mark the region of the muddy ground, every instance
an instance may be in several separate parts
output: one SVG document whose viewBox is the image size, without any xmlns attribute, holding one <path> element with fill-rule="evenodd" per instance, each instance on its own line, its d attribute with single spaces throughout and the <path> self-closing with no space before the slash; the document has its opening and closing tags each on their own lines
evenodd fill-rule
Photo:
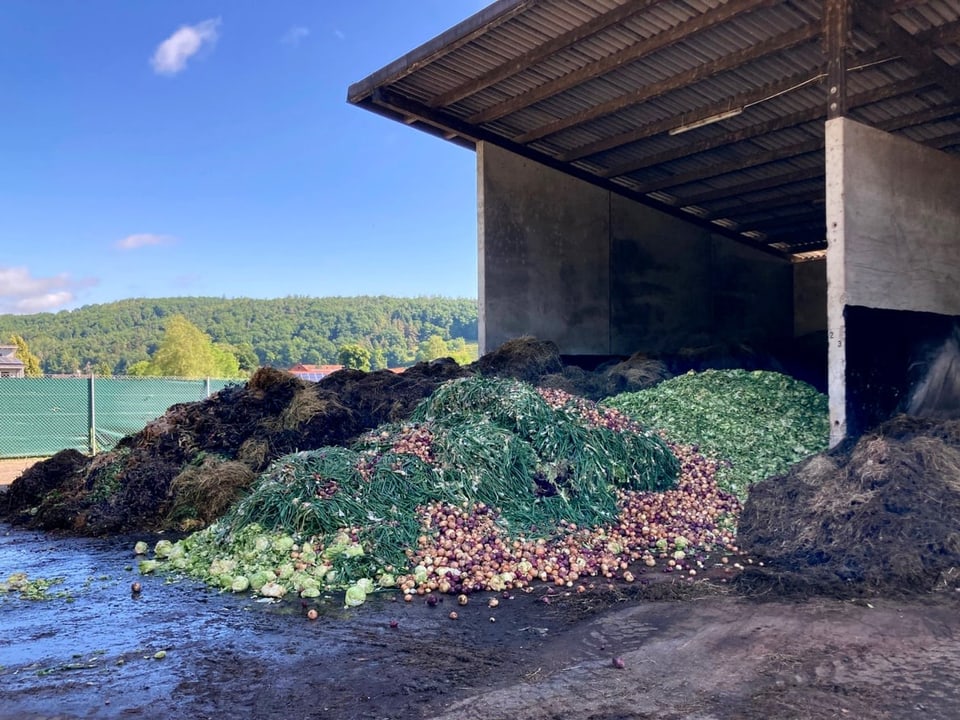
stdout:
<svg viewBox="0 0 960 720">
<path fill-rule="evenodd" d="M 570 596 L 540 588 L 529 594 L 516 593 L 492 611 L 478 594 L 463 608 L 450 597 L 434 608 L 384 596 L 355 609 L 342 609 L 340 598 L 319 599 L 320 619 L 309 622 L 299 601 L 274 604 L 213 592 L 197 584 L 136 575 L 131 537 L 104 539 L 64 538 L 0 525 L 0 577 L 21 570 L 36 578 L 64 577 L 45 601 L 0 594 L 0 718 L 24 720 L 90 718 L 395 718 L 464 718 L 705 719 L 956 718 L 960 672 L 960 592 L 943 592 L 912 599 L 761 601 L 737 597 L 717 582 L 678 586 L 666 580 Z M 138 597 L 129 590 L 134 579 L 144 584 Z"/>
</svg>

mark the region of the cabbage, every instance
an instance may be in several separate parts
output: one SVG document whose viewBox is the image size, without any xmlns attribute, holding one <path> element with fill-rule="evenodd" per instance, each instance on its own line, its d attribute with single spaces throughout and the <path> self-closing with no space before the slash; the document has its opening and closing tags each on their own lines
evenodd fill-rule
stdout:
<svg viewBox="0 0 960 720">
<path fill-rule="evenodd" d="M 168 557 L 173 546 L 173 544 L 170 540 L 162 539 L 156 543 L 154 550 L 155 556 L 159 558 L 166 558 Z"/>
<path fill-rule="evenodd" d="M 237 593 L 244 592 L 250 588 L 250 580 L 246 577 L 241 575 L 234 578 L 230 588 L 233 592 Z"/>
<path fill-rule="evenodd" d="M 353 543 L 344 548 L 342 553 L 345 558 L 350 558 L 359 557 L 364 555 L 364 551 L 362 546 L 358 543 Z"/>
<path fill-rule="evenodd" d="M 261 595 L 266 597 L 281 598 L 286 594 L 287 590 L 285 587 L 275 582 L 268 582 L 261 587 L 259 591 Z"/>
<path fill-rule="evenodd" d="M 260 536 L 256 538 L 254 544 L 254 548 L 257 554 L 262 553 L 271 548 L 271 542 L 269 537 L 265 536 Z"/>
<path fill-rule="evenodd" d="M 360 585 L 356 584 L 347 588 L 345 595 L 345 607 L 354 607 L 363 604 L 366 598 L 366 592 Z"/>
<path fill-rule="evenodd" d="M 272 546 L 275 551 L 283 553 L 290 552 L 295 543 L 293 538 L 287 535 L 283 535 L 278 537 L 273 541 Z"/>
<path fill-rule="evenodd" d="M 356 581 L 356 586 L 361 587 L 365 594 L 373 593 L 375 588 L 372 580 L 368 578 L 363 578 Z"/>
<path fill-rule="evenodd" d="M 300 592 L 300 596 L 304 598 L 314 598 L 318 597 L 321 593 L 319 587 L 315 586 L 308 586 L 303 588 Z"/>
<path fill-rule="evenodd" d="M 307 569 L 310 574 L 322 581 L 332 569 L 330 565 L 322 564 L 324 565 L 319 565 L 313 566 Z"/>
<path fill-rule="evenodd" d="M 146 555 L 149 549 L 148 543 L 144 541 L 140 541 L 135 544 L 134 549 L 135 554 L 140 555 Z"/>
<path fill-rule="evenodd" d="M 261 570 L 253 573 L 249 576 L 250 587 L 256 592 L 259 592 L 263 586 L 275 579 L 275 575 L 271 572 Z"/>
<path fill-rule="evenodd" d="M 139 564 L 139 570 L 140 574 L 148 574 L 154 572 L 157 568 L 160 563 L 156 560 L 142 560 Z"/>
<path fill-rule="evenodd" d="M 378 579 L 378 583 L 380 587 L 385 588 L 394 587 L 396 584 L 396 579 L 394 575 L 389 573 L 383 573 Z"/>
<path fill-rule="evenodd" d="M 277 576 L 281 579 L 288 579 L 294 574 L 295 570 L 294 565 L 290 563 L 286 563 L 279 566 Z"/>
<path fill-rule="evenodd" d="M 333 541 L 325 548 L 322 555 L 325 560 L 331 560 L 341 555 L 344 551 L 351 543 L 350 536 L 342 532 L 337 534 Z"/>
<path fill-rule="evenodd" d="M 423 565 L 417 565 L 414 570 L 414 579 L 417 584 L 421 584 L 426 582 L 428 576 L 426 567 Z"/>
<path fill-rule="evenodd" d="M 212 576 L 219 576 L 225 574 L 231 573 L 237 568 L 237 561 L 229 558 L 216 558 L 211 563 L 208 570 L 208 574 Z"/>
</svg>

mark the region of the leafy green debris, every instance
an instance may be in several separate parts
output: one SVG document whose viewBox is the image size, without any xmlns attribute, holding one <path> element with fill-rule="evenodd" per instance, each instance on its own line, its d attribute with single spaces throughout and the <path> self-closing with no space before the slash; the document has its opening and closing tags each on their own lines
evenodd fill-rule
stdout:
<svg viewBox="0 0 960 720">
<path fill-rule="evenodd" d="M 25 600 L 38 601 L 57 599 L 72 599 L 69 593 L 65 591 L 50 592 L 50 588 L 64 584 L 64 577 L 42 578 L 29 578 L 25 572 L 18 572 L 10 575 L 6 581 L 0 582 L 0 593 L 18 593 L 20 598 Z"/>
<path fill-rule="evenodd" d="M 475 377 L 446 383 L 420 405 L 409 422 L 382 426 L 360 438 L 352 447 L 329 447 L 287 455 L 275 461 L 218 523 L 175 544 L 158 544 L 149 571 L 159 562 L 224 589 L 278 597 L 294 590 L 303 597 L 316 596 L 324 588 L 345 588 L 362 578 L 375 578 L 380 587 L 392 585 L 394 574 L 405 567 L 423 529 L 422 508 L 436 503 L 497 508 L 498 523 L 515 536 L 551 536 L 563 522 L 591 527 L 617 520 L 617 492 L 623 490 L 664 490 L 674 486 L 679 470 L 679 461 L 660 437 L 639 427 L 617 431 L 588 420 L 574 405 L 550 406 L 534 387 L 519 381 Z"/>
<path fill-rule="evenodd" d="M 750 485 L 766 478 L 785 473 L 793 464 L 828 447 L 829 425 L 827 398 L 810 385 L 775 372 L 736 370 L 709 370 L 699 373 L 691 372 L 663 382 L 654 387 L 633 393 L 625 393 L 603 401 L 601 405 L 622 411 L 644 425 L 660 429 L 673 441 L 697 446 L 706 454 L 723 461 L 717 475 L 720 487 L 744 499 Z"/>
</svg>

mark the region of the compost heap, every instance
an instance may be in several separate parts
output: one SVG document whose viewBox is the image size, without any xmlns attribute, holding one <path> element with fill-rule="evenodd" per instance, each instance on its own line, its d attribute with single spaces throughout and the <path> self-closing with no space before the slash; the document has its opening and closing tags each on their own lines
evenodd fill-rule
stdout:
<svg viewBox="0 0 960 720">
<path fill-rule="evenodd" d="M 664 380 L 666 364 L 640 357 L 588 374 L 585 393 L 622 385 L 627 375 L 651 386 L 596 403 L 557 387 L 581 375 L 562 366 L 553 345 L 524 338 L 463 369 L 448 361 L 417 365 L 403 374 L 343 371 L 313 385 L 276 370 L 260 370 L 246 386 L 229 388 L 206 401 L 178 406 L 109 453 L 91 459 L 66 451 L 20 476 L 5 497 L 10 520 L 86 532 L 125 528 L 205 528 L 174 542 L 160 540 L 141 563 L 141 571 L 170 570 L 196 576 L 218 587 L 270 596 L 313 597 L 332 588 L 348 589 L 352 605 L 376 587 L 399 587 L 405 594 L 525 588 L 536 581 L 576 588 L 593 577 L 631 582 L 652 571 L 695 577 L 710 567 L 716 552 L 738 546 L 756 561 L 738 578 L 738 586 L 750 593 L 858 595 L 875 592 L 908 593 L 956 585 L 960 540 L 960 421 L 900 417 L 827 453 L 826 398 L 806 384 L 773 372 L 737 370 L 689 372 Z"/>
<path fill-rule="evenodd" d="M 417 406 L 409 420 L 380 426 L 346 447 L 329 447 L 287 455 L 274 462 L 219 522 L 176 543 L 161 540 L 140 564 L 141 572 L 168 571 L 183 572 L 220 588 L 275 597 L 296 595 L 304 599 L 344 587 L 346 604 L 359 604 L 373 589 L 398 586 L 406 595 L 528 588 L 535 581 L 581 590 L 595 578 L 648 582 L 641 575 L 653 570 L 694 579 L 714 552 L 730 550 L 740 501 L 718 485 L 718 459 L 645 428 L 625 414 L 554 388 L 540 388 L 515 380 L 476 376 L 447 382 Z M 748 405 L 773 389 L 798 392 L 819 407 L 814 428 L 826 444 L 825 399 L 807 386 L 774 373 L 729 371 L 686 375 L 669 381 L 672 397 L 700 398 L 700 405 L 726 402 L 733 418 L 723 427 L 750 447 L 774 420 L 792 446 L 811 428 L 789 428 L 782 421 L 801 409 L 782 406 L 766 418 Z M 636 407 L 664 405 L 653 388 L 629 398 Z"/>
<path fill-rule="evenodd" d="M 158 542 L 152 559 L 141 561 L 141 573 L 164 568 L 183 572 L 225 589 L 277 597 L 292 594 L 305 598 L 345 586 L 347 605 L 358 604 L 376 587 L 397 587 L 408 593 L 522 589 L 535 580 L 569 587 L 589 577 L 634 579 L 630 566 L 652 566 L 670 553 L 671 571 L 689 550 L 692 564 L 701 552 L 730 545 L 738 501 L 715 486 L 715 463 L 687 449 L 674 447 L 617 411 L 599 409 L 591 402 L 554 389 L 537 389 L 519 380 L 477 377 L 447 382 L 419 405 L 408 422 L 386 425 L 364 435 L 349 447 L 330 447 L 288 455 L 275 462 L 219 522 L 177 543 Z"/>
<path fill-rule="evenodd" d="M 960 420 L 923 419 L 904 415 L 894 418 L 857 440 L 806 460 L 784 477 L 772 477 L 752 487 L 740 519 L 739 540 L 744 549 L 764 562 L 764 568 L 752 568 L 739 579 L 739 586 L 751 593 L 807 595 L 824 594 L 846 597 L 876 593 L 903 594 L 957 586 L 960 566 Z"/>
<path fill-rule="evenodd" d="M 638 389 L 667 374 L 663 363 L 638 356 L 591 373 L 575 372 L 567 379 L 556 344 L 531 338 L 520 338 L 507 342 L 472 365 L 461 368 L 450 359 L 418 364 L 401 373 L 342 370 L 315 383 L 305 382 L 282 370 L 260 368 L 245 385 L 229 387 L 201 402 L 176 405 L 140 432 L 123 438 L 116 448 L 91 458 L 69 449 L 26 470 L 0 498 L 0 516 L 8 521 L 44 529 L 94 535 L 165 528 L 190 529 L 212 523 L 243 494 L 257 476 L 275 459 L 299 450 L 348 445 L 368 429 L 408 418 L 418 403 L 446 380 L 478 374 L 516 378 L 534 382 L 548 378 L 571 392 L 601 394 L 614 389 Z"/>
</svg>

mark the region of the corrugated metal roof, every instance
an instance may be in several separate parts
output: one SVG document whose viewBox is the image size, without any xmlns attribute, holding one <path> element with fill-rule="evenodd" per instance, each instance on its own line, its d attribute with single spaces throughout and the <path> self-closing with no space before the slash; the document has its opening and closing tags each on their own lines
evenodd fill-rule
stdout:
<svg viewBox="0 0 960 720">
<path fill-rule="evenodd" d="M 736 238 L 785 252 L 809 252 L 825 244 L 823 134 L 828 100 L 825 5 L 841 8 L 846 0 L 501 0 L 349 89 L 349 101 L 462 144 L 489 141 L 650 204 L 709 225 Z M 952 153 L 960 144 L 960 0 L 850 0 L 852 22 L 846 52 L 848 115 L 860 121 Z"/>
</svg>

